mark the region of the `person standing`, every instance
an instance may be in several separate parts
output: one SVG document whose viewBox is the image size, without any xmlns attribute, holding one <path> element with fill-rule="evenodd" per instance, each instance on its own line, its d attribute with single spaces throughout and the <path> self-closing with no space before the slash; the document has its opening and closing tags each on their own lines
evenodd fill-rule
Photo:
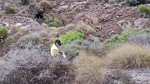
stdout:
<svg viewBox="0 0 150 84">
<path fill-rule="evenodd" d="M 61 42 L 58 38 L 52 46 L 51 49 L 51 56 L 53 56 L 60 55 L 59 51 L 58 46 L 61 46 Z"/>
</svg>

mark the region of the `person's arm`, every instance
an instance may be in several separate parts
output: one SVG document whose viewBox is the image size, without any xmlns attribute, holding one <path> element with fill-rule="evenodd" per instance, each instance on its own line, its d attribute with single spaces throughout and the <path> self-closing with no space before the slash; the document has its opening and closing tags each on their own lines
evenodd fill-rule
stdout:
<svg viewBox="0 0 150 84">
<path fill-rule="evenodd" d="M 55 55 L 59 55 L 61 54 L 57 51 L 59 50 L 54 50 L 55 54 Z"/>
</svg>

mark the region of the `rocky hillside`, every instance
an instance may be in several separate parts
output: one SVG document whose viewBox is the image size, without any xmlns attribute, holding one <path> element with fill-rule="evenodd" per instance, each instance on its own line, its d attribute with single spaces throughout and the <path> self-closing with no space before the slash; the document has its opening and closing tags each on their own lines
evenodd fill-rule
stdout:
<svg viewBox="0 0 150 84">
<path fill-rule="evenodd" d="M 142 82 L 146 84 L 150 84 L 149 73 L 150 55 L 149 51 L 150 41 L 149 42 L 150 34 L 150 8 L 146 10 L 147 12 L 143 14 L 139 12 L 140 4 L 139 6 L 140 0 L 134 0 L 139 4 L 135 6 L 124 6 L 119 4 L 129 0 L 45 0 L 31 0 L 31 4 L 23 5 L 20 0 L 0 0 L 0 28 L 3 29 L 5 28 L 8 29 L 7 34 L 2 34 L 0 29 L 0 68 L 0 76 L 4 76 L 0 79 L 0 83 L 8 84 L 17 79 L 21 81 L 14 81 L 17 82 L 21 82 L 17 84 L 19 84 L 30 81 L 30 84 L 36 83 L 39 84 L 47 83 L 58 84 L 63 81 L 66 84 L 121 84 L 142 84 Z M 66 53 L 67 59 L 54 58 L 49 55 L 50 51 L 49 49 L 52 44 L 57 38 L 61 40 L 63 44 L 59 49 Z M 10 13 L 5 10 L 10 7 L 13 13 L 9 14 Z M 73 57 L 79 55 L 78 59 L 73 60 Z M 150 6 L 150 4 L 145 4 L 141 6 Z M 149 16 L 148 18 L 143 16 L 147 14 Z M 33 76 L 32 80 L 28 79 Z M 60 69 L 64 69 L 63 70 L 59 72 Z M 16 73 L 18 75 L 15 79 Z M 9 78 L 6 80 L 5 76 Z M 40 62 L 36 61 L 40 59 Z M 24 75 L 30 73 L 30 75 Z M 58 65 L 54 67 L 57 63 Z M 5 74 L 5 69 L 7 69 Z M 44 4 L 43 6 L 40 4 Z M 25 73 L 22 75 L 21 73 Z M 10 67 L 9 69 L 8 64 Z"/>
</svg>

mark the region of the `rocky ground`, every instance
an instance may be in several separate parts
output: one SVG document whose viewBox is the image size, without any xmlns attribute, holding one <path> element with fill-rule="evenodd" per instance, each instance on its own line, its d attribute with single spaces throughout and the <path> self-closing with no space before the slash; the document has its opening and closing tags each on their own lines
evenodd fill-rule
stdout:
<svg viewBox="0 0 150 84">
<path fill-rule="evenodd" d="M 103 41 L 107 38 L 108 38 L 113 34 L 120 34 L 120 31 L 121 33 L 123 27 L 132 27 L 134 26 L 136 28 L 150 28 L 150 23 L 149 19 L 143 18 L 141 18 L 139 13 L 138 12 L 138 6 L 134 7 L 123 7 L 116 5 L 111 5 L 103 3 L 101 3 L 97 0 L 48 0 L 51 1 L 52 7 L 51 11 L 49 13 L 54 16 L 60 18 L 63 22 L 65 24 L 61 25 L 64 26 L 68 24 L 76 24 L 74 25 L 80 24 L 80 21 L 82 21 L 91 26 L 95 31 L 94 35 L 98 37 L 99 37 L 100 40 Z M 14 25 L 20 27 L 27 29 L 28 33 L 39 32 L 43 30 L 45 30 L 49 32 L 50 33 L 54 31 L 49 28 L 39 24 L 34 18 L 36 13 L 37 13 L 38 9 L 30 7 L 31 6 L 22 6 L 19 2 L 18 0 L 0 0 L 0 25 L 1 25 L 9 29 Z M 133 81 L 134 80 L 142 82 L 142 83 L 137 82 L 137 84 L 146 84 L 150 83 L 150 79 L 149 78 L 150 74 L 148 73 L 141 73 L 137 71 L 138 72 L 133 72 L 132 76 L 134 77 Z M 15 14 L 5 14 L 4 11 L 5 7 L 7 7 L 8 6 L 13 6 L 17 11 L 17 13 Z M 11 47 L 7 45 L 3 45 L 3 47 L 0 43 L 0 56 L 1 56 L 7 53 Z M 36 3 L 42 1 L 40 0 L 33 0 L 31 4 Z M 60 33 L 62 32 L 61 30 Z M 1 64 L 1 60 L 0 62 Z"/>
</svg>

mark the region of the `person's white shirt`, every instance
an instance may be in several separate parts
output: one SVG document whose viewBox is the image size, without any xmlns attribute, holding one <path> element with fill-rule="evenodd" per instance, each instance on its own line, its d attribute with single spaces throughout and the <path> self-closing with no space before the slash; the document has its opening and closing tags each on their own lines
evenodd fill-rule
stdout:
<svg viewBox="0 0 150 84">
<path fill-rule="evenodd" d="M 53 44 L 51 48 L 51 56 L 55 56 L 55 51 L 56 49 L 59 53 L 59 50 L 55 44 Z"/>
</svg>

